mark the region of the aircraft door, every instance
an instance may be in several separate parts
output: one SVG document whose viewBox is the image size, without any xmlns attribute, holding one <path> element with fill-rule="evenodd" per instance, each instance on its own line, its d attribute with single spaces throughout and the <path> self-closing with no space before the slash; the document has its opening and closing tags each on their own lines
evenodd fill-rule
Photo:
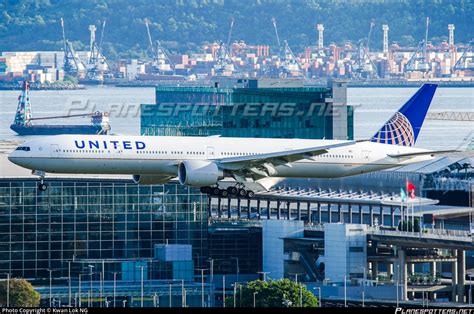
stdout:
<svg viewBox="0 0 474 314">
<path fill-rule="evenodd" d="M 362 150 L 362 159 L 364 162 L 368 162 L 370 158 L 369 159 L 370 155 L 370 151 L 364 150 Z"/>
<path fill-rule="evenodd" d="M 207 159 L 214 159 L 215 157 L 215 151 L 214 147 L 207 147 Z"/>
<path fill-rule="evenodd" d="M 56 144 L 51 144 L 50 147 L 50 153 L 51 157 L 59 157 L 59 146 Z"/>
</svg>

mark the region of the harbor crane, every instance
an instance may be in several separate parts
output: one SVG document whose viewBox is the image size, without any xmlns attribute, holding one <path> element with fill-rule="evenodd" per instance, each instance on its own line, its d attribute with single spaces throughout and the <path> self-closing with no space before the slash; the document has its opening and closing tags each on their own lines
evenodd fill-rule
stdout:
<svg viewBox="0 0 474 314">
<path fill-rule="evenodd" d="M 86 67 L 82 61 L 78 58 L 76 56 L 75 52 L 71 43 L 66 39 L 65 32 L 64 19 L 62 18 L 59 20 L 61 21 L 62 35 L 64 55 L 64 65 L 63 67 L 65 72 L 70 75 L 75 77 L 79 77 L 84 76 L 84 74 Z"/>
<path fill-rule="evenodd" d="M 167 51 L 161 44 L 159 40 L 156 41 L 156 46 L 153 42 L 149 25 L 150 21 L 147 19 L 145 19 L 145 23 L 147 31 L 148 39 L 153 59 L 152 65 L 153 69 L 153 72 L 162 74 L 166 72 L 174 72 L 174 64 L 171 60 Z"/>
<path fill-rule="evenodd" d="M 285 40 L 281 44 L 280 38 L 278 32 L 277 23 L 275 17 L 272 17 L 272 23 L 274 28 L 277 41 L 277 44 L 279 48 L 279 53 L 280 63 L 278 67 L 278 74 L 280 78 L 285 78 L 289 76 L 289 75 L 294 76 L 302 76 L 301 66 L 291 49 L 287 41 Z"/>
<path fill-rule="evenodd" d="M 376 67 L 372 60 L 370 59 L 369 50 L 370 41 L 373 29 L 375 25 L 375 21 L 371 19 L 370 27 L 365 46 L 364 45 L 364 40 L 359 41 L 356 60 L 352 68 L 352 74 L 353 78 L 358 79 L 369 79 L 378 78 Z"/>
<path fill-rule="evenodd" d="M 454 70 L 457 71 L 466 71 L 464 70 L 470 71 L 474 71 L 474 40 L 472 40 L 469 44 L 464 50 L 461 56 L 454 66 Z"/>
<path fill-rule="evenodd" d="M 90 43 L 89 58 L 87 64 L 87 74 L 86 76 L 88 80 L 100 82 L 104 80 L 104 73 L 109 70 L 109 66 L 104 56 L 101 51 L 101 47 L 105 30 L 106 22 L 105 20 L 102 22 L 101 35 L 99 44 L 97 43 L 95 34 L 96 30 L 96 25 L 89 25 L 90 35 Z"/>
<path fill-rule="evenodd" d="M 426 21 L 425 36 L 424 40 L 421 41 L 418 46 L 417 49 L 410 59 L 406 65 L 406 72 L 430 72 L 430 66 L 428 61 L 427 48 L 428 39 L 429 21 L 429 17 L 426 17 Z"/>
<path fill-rule="evenodd" d="M 235 21 L 233 16 L 230 21 L 230 25 L 226 43 L 225 44 L 220 40 L 219 47 L 217 54 L 216 63 L 214 67 L 216 74 L 222 74 L 225 72 L 234 72 L 235 69 L 231 55 L 231 38 Z"/>
</svg>

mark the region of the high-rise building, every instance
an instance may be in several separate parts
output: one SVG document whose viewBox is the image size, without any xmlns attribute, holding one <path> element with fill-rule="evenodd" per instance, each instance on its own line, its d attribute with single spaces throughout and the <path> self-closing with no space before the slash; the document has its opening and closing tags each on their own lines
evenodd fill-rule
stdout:
<svg viewBox="0 0 474 314">
<path fill-rule="evenodd" d="M 249 81 L 245 87 L 221 88 L 217 86 L 213 87 L 156 87 L 156 104 L 142 104 L 141 109 L 141 134 L 146 135 L 175 136 L 203 136 L 218 135 L 230 137 L 304 138 L 309 139 L 353 139 L 353 108 L 347 105 L 347 84 L 342 81 L 335 81 L 328 87 L 278 87 L 279 85 L 264 88 L 258 87 L 258 81 Z"/>
</svg>

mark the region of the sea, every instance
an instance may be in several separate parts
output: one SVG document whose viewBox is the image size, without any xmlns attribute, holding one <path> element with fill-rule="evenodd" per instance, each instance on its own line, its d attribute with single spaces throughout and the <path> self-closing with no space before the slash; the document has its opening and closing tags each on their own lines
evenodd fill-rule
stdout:
<svg viewBox="0 0 474 314">
<path fill-rule="evenodd" d="M 39 91 L 29 91 L 33 117 L 58 116 L 85 113 L 95 111 L 105 111 L 110 112 L 110 122 L 113 133 L 127 135 L 140 135 L 140 104 L 150 104 L 155 103 L 155 95 L 154 88 L 122 88 L 110 86 L 87 86 L 85 90 Z M 354 133 L 355 139 L 368 139 L 416 92 L 417 88 L 348 88 L 348 104 L 354 106 Z M 466 145 L 472 139 L 474 131 L 474 121 L 450 121 L 432 120 L 426 119 L 418 139 L 417 147 L 432 149 L 459 149 Z M 464 112 L 474 112 L 474 88 L 455 88 L 447 87 L 437 89 L 430 108 L 431 112 L 457 111 Z M 28 140 L 35 137 L 18 136 L 8 128 L 14 118 L 20 91 L 0 91 L 0 141 L 20 141 Z M 40 120 L 35 123 L 68 124 L 89 124 L 90 117 L 79 117 L 66 119 Z"/>
</svg>

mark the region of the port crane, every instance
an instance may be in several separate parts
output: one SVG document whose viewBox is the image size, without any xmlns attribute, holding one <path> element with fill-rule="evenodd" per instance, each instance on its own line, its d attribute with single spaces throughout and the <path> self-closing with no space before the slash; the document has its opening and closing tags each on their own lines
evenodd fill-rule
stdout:
<svg viewBox="0 0 474 314">
<path fill-rule="evenodd" d="M 169 56 L 169 54 L 157 39 L 156 43 L 156 47 L 153 42 L 149 25 L 150 21 L 147 19 L 145 19 L 145 23 L 147 31 L 148 39 L 150 48 L 152 53 L 153 61 L 152 65 L 155 73 L 159 73 L 163 74 L 165 72 L 170 72 L 170 71 L 174 72 L 175 67 Z"/>
<path fill-rule="evenodd" d="M 222 74 L 225 72 L 233 72 L 235 69 L 231 55 L 231 38 L 233 30 L 234 24 L 234 18 L 232 17 L 230 21 L 230 25 L 226 43 L 224 44 L 221 40 L 219 43 L 219 48 L 217 52 L 216 64 L 214 65 L 214 69 L 217 74 Z"/>
<path fill-rule="evenodd" d="M 427 48 L 428 39 L 429 21 L 429 17 L 426 17 L 425 38 L 418 45 L 417 49 L 410 59 L 406 65 L 406 72 L 415 72 L 413 71 L 422 72 L 430 72 L 430 66 L 428 61 Z"/>
<path fill-rule="evenodd" d="M 456 63 L 454 67 L 454 70 L 458 71 L 462 71 L 466 70 L 470 71 L 474 71 L 474 40 L 469 43 L 469 44 L 464 50 L 461 56 Z"/>
<path fill-rule="evenodd" d="M 74 50 L 71 43 L 66 39 L 65 32 L 64 20 L 65 19 L 61 18 L 62 37 L 63 41 L 64 59 L 64 64 L 63 68 L 66 73 L 75 77 L 79 77 L 83 76 L 85 71 L 86 67 L 82 61 L 78 58 L 77 58 Z"/>
<path fill-rule="evenodd" d="M 96 30 L 96 25 L 89 25 L 90 35 L 90 43 L 89 58 L 87 64 L 87 79 L 94 81 L 99 81 L 99 82 L 104 80 L 104 73 L 109 70 L 109 66 L 106 60 L 101 51 L 101 47 L 105 30 L 106 22 L 105 19 L 102 23 L 101 35 L 99 44 L 97 43 L 95 34 Z"/>
<path fill-rule="evenodd" d="M 367 38 L 366 44 L 364 47 L 364 40 L 359 41 L 356 60 L 352 68 L 352 74 L 353 78 L 358 79 L 369 79 L 378 78 L 376 67 L 373 61 L 370 59 L 369 50 L 370 41 L 373 29 L 375 25 L 375 20 L 371 20 L 369 32 Z"/>
<path fill-rule="evenodd" d="M 293 74 L 293 76 L 302 76 L 301 66 L 296 57 L 289 46 L 288 42 L 285 40 L 281 43 L 278 31 L 277 24 L 275 17 L 272 17 L 272 23 L 274 28 L 277 41 L 277 44 L 279 48 L 279 52 L 280 64 L 278 68 L 279 74 L 278 72 L 280 78 L 285 78 Z"/>
</svg>

